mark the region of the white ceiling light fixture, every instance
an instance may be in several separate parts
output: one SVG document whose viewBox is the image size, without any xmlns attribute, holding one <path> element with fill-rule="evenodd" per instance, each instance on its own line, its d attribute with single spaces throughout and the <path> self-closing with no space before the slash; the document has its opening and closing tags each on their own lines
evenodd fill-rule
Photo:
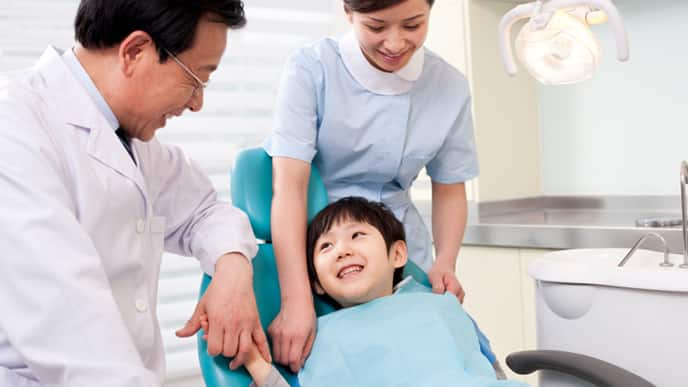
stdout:
<svg viewBox="0 0 688 387">
<path fill-rule="evenodd" d="M 627 36 L 620 14 L 611 0 L 540 0 L 518 5 L 507 13 L 502 19 L 499 26 L 500 47 L 507 74 L 515 75 L 517 70 L 513 55 L 511 43 L 511 28 L 517 21 L 530 18 L 520 31 L 515 42 L 516 52 L 520 62 L 534 78 L 546 85 L 559 85 L 576 83 L 591 78 L 600 60 L 600 47 L 589 26 L 609 22 L 615 36 L 617 48 L 617 58 L 621 61 L 626 61 L 629 56 Z"/>
</svg>

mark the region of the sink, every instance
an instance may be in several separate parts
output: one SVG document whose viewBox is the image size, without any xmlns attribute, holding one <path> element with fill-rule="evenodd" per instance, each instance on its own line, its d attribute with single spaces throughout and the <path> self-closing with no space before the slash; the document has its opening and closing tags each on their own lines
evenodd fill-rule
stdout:
<svg viewBox="0 0 688 387">
<path fill-rule="evenodd" d="M 683 257 L 678 255 L 669 256 L 674 267 L 662 267 L 658 265 L 663 259 L 663 254 L 639 249 L 625 267 L 616 265 L 627 249 L 579 249 L 553 252 L 533 261 L 528 272 L 535 280 L 535 304 L 537 327 L 537 349 L 559 350 L 589 355 L 623 368 L 661 387 L 685 387 L 685 356 L 688 337 L 682 330 L 688 323 L 688 270 L 679 267 Z M 560 374 L 544 372 L 540 376 L 540 386 L 581 386 L 580 382 L 563 380 Z"/>
</svg>

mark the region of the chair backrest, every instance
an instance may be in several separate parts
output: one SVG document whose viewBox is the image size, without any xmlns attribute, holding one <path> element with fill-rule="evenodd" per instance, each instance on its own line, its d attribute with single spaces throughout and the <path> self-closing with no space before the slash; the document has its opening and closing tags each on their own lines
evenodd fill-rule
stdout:
<svg viewBox="0 0 688 387">
<path fill-rule="evenodd" d="M 277 272 L 271 240 L 270 212 L 272 199 L 272 160 L 262 148 L 251 148 L 240 152 L 235 161 L 231 178 L 231 193 L 233 205 L 247 213 L 256 237 L 266 242 L 260 245 L 257 256 L 253 259 L 254 273 L 254 290 L 262 327 L 266 329 L 279 312 L 281 299 Z M 230 370 L 228 366 L 230 359 L 220 356 L 213 357 L 207 354 L 207 345 L 200 332 L 197 336 L 199 359 L 204 379 L 208 387 L 245 387 L 250 384 L 251 378 L 243 367 L 235 371 Z M 328 204 L 327 192 L 316 167 L 312 165 L 308 191 L 307 212 L 309 221 L 323 208 Z M 411 275 L 421 283 L 429 284 L 426 274 L 416 265 L 409 261 L 405 268 L 405 275 Z M 320 316 L 335 310 L 332 306 L 316 295 L 315 300 L 316 315 Z M 283 367 L 277 367 L 292 386 L 299 385 L 296 376 Z M 211 279 L 208 275 L 203 275 L 199 298 L 203 295 Z"/>
</svg>

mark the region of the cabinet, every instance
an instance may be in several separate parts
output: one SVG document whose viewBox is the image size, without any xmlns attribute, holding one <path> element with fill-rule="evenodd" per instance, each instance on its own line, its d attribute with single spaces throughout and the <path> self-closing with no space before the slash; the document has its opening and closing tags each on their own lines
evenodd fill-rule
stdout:
<svg viewBox="0 0 688 387">
<path fill-rule="evenodd" d="M 505 358 L 509 353 L 525 350 L 535 349 L 536 345 L 534 282 L 527 273 L 527 268 L 531 262 L 551 250 L 515 248 L 503 248 L 476 246 L 462 246 L 457 263 L 457 275 L 466 291 L 464 306 L 488 337 L 509 378 L 524 381 L 535 387 L 537 386 L 537 376 L 533 374 L 524 377 L 511 372 L 506 365 Z"/>
</svg>

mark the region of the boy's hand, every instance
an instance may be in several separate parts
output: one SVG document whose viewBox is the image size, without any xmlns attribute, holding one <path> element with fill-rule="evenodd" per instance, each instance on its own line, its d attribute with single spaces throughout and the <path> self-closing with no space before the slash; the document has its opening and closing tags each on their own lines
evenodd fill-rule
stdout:
<svg viewBox="0 0 688 387">
<path fill-rule="evenodd" d="M 277 363 L 289 366 L 292 372 L 296 373 L 301 369 L 312 348 L 316 333 L 316 318 L 312 300 L 311 302 L 283 303 L 280 312 L 268 328 L 268 333 L 272 339 L 274 360 Z"/>
<path fill-rule="evenodd" d="M 432 290 L 434 293 L 441 294 L 449 292 L 455 295 L 462 304 L 465 297 L 465 292 L 462 287 L 455 274 L 455 270 L 443 266 L 436 262 L 431 269 L 428 275 L 429 280 L 432 286 Z"/>
</svg>

